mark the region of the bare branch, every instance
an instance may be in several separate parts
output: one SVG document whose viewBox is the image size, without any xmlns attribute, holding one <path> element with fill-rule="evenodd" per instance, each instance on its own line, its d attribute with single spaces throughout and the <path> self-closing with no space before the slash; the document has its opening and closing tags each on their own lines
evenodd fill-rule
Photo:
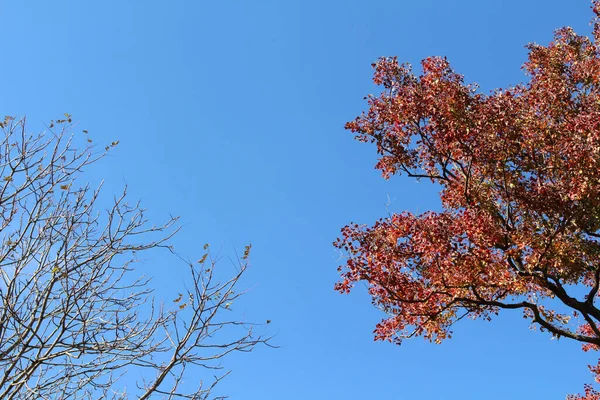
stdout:
<svg viewBox="0 0 600 400">
<path fill-rule="evenodd" d="M 134 266 L 141 252 L 159 248 L 173 250 L 167 242 L 178 230 L 175 217 L 160 225 L 150 226 L 139 203 L 128 204 L 126 188 L 103 213 L 98 212 L 100 187 L 94 190 L 80 180 L 84 169 L 104 156 L 111 146 L 98 154 L 86 139 L 72 133 L 71 116 L 52 122 L 45 133 L 38 135 L 27 134 L 25 121 L 8 118 L 0 125 L 5 135 L 0 139 L 0 367 L 4 373 L 0 377 L 0 399 L 123 399 L 129 396 L 145 399 L 155 394 L 175 398 L 208 399 L 214 387 L 228 372 L 202 380 L 203 372 L 222 368 L 221 362 L 226 355 L 235 351 L 250 351 L 257 345 L 267 343 L 268 339 L 254 332 L 251 325 L 235 319 L 224 319 L 230 306 L 243 292 L 236 292 L 240 279 L 248 266 L 247 257 L 243 258 L 235 275 L 225 282 L 216 281 L 214 273 L 217 265 L 207 252 L 200 264 L 187 263 L 189 287 L 181 301 L 168 307 L 154 300 L 149 279 L 136 272 Z M 124 383 L 138 381 L 138 391 L 125 390 Z M 184 382 L 185 376 L 195 378 L 196 382 Z M 175 254 L 174 262 L 181 263 L 181 258 Z M 85 142 L 80 151 L 75 144 Z"/>
</svg>

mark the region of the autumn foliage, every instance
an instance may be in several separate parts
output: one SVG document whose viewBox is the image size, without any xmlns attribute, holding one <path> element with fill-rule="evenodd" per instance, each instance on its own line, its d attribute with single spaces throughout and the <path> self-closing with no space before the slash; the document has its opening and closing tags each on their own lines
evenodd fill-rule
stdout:
<svg viewBox="0 0 600 400">
<path fill-rule="evenodd" d="M 375 328 L 376 339 L 396 342 L 418 335 L 437 342 L 450 337 L 452 324 L 463 317 L 490 318 L 503 309 L 519 310 L 537 326 L 555 336 L 581 341 L 584 351 L 600 349 L 600 308 L 597 301 L 600 283 L 600 0 L 593 2 L 593 38 L 578 35 L 570 28 L 559 29 L 549 46 L 530 44 L 528 59 L 523 68 L 529 78 L 527 83 L 485 94 L 477 93 L 477 86 L 464 83 L 463 77 L 454 71 L 445 58 L 432 57 L 422 61 L 422 75 L 415 75 L 408 64 L 400 64 L 396 58 L 383 58 L 374 64 L 374 83 L 384 88 L 380 96 L 368 96 L 369 110 L 345 126 L 362 142 L 375 143 L 379 157 L 377 165 L 386 180 L 395 174 L 433 181 L 440 186 L 441 211 L 417 215 L 406 212 L 377 221 L 373 226 L 347 225 L 335 245 L 347 254 L 347 261 L 340 269 L 342 278 L 335 289 L 348 293 L 356 282 L 365 281 L 375 304 L 389 315 Z M 598 393 L 586 385 L 584 397 L 575 398 L 599 399 Z M 600 366 L 589 366 L 600 383 Z"/>
</svg>

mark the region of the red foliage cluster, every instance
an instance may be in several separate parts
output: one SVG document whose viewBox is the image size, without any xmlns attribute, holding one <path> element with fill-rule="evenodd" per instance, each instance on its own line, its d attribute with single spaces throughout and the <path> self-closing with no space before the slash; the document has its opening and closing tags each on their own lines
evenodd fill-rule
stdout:
<svg viewBox="0 0 600 400">
<path fill-rule="evenodd" d="M 361 141 L 375 143 L 380 156 L 376 166 L 386 179 L 398 173 L 439 183 L 442 211 L 415 215 L 407 212 L 377 221 L 373 226 L 347 225 L 334 245 L 348 253 L 348 260 L 340 269 L 342 278 L 335 289 L 348 293 L 357 281 L 366 281 L 375 304 L 390 316 L 375 328 L 376 339 L 395 341 L 420 335 L 437 342 L 451 336 L 450 326 L 464 316 L 489 318 L 502 309 L 521 309 L 530 320 L 556 337 L 567 337 L 581 342 L 586 350 L 600 349 L 600 310 L 596 301 L 600 284 L 600 0 L 594 2 L 593 39 L 575 34 L 571 28 L 558 29 L 549 46 L 529 45 L 529 57 L 523 68 L 530 78 L 528 83 L 484 95 L 477 92 L 477 87 L 465 84 L 462 76 L 454 72 L 446 59 L 434 57 L 422 61 L 422 75 L 416 76 L 408 64 L 399 64 L 396 58 L 381 58 L 374 66 L 374 82 L 384 88 L 380 95 L 368 97 L 369 110 L 345 126 Z M 587 386 L 585 397 L 574 398 L 600 399 L 599 394 Z M 589 368 L 600 378 L 600 366 Z"/>
</svg>

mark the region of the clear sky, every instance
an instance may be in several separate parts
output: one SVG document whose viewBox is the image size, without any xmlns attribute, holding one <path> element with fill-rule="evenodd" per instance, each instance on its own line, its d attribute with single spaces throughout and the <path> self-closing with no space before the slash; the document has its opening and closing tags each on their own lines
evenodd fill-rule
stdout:
<svg viewBox="0 0 600 400">
<path fill-rule="evenodd" d="M 370 64 L 380 56 L 395 56 L 416 66 L 427 55 L 445 55 L 467 82 L 478 82 L 484 92 L 525 80 L 521 70 L 528 42 L 548 43 L 555 28 L 570 24 L 580 33 L 589 33 L 589 0 L 316 0 L 54 1 L 2 1 L 0 30 L 1 114 L 26 115 L 33 128 L 67 112 L 101 145 L 119 139 L 121 145 L 88 176 L 93 182 L 105 177 L 109 193 L 128 183 L 132 199 L 141 199 L 157 223 L 170 213 L 182 217 L 183 230 L 175 242 L 180 252 L 195 258 L 206 241 L 231 256 L 249 242 L 253 243 L 252 268 L 243 281 L 249 293 L 234 311 L 253 321 L 273 320 L 269 328 L 279 349 L 258 348 L 254 353 L 232 357 L 226 365 L 234 371 L 219 388 L 234 399 L 558 399 L 580 390 L 592 377 L 585 365 L 595 363 L 598 355 L 582 353 L 576 343 L 551 341 L 548 336 L 530 329 L 519 313 L 505 313 L 491 322 L 463 321 L 456 326 L 454 338 L 438 346 L 416 339 L 399 346 L 372 341 L 372 330 L 381 317 L 362 289 L 344 297 L 333 291 L 340 259 L 331 244 L 342 226 L 350 222 L 370 223 L 392 211 L 422 211 L 438 207 L 434 187 L 398 177 L 384 182 L 373 168 L 376 157 L 373 147 L 355 142 L 342 125 L 365 109 L 364 95 L 373 92 Z M 165 289 L 175 292 L 182 283 L 178 268 L 159 257 L 143 265 Z"/>
</svg>

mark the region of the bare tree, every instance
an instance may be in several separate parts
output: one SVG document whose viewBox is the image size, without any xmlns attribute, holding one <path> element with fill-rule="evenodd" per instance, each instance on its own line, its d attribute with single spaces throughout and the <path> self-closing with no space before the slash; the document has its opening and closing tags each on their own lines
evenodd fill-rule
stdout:
<svg viewBox="0 0 600 400">
<path fill-rule="evenodd" d="M 218 398 L 210 392 L 227 371 L 205 372 L 220 368 L 223 357 L 232 352 L 249 351 L 268 339 L 254 333 L 250 324 L 224 318 L 233 314 L 226 311 L 241 294 L 234 290 L 247 267 L 249 246 L 240 260 L 235 275 L 224 282 L 215 278 L 216 260 L 211 257 L 205 244 L 204 254 L 198 262 L 187 262 L 189 277 L 186 288 L 167 306 L 154 302 L 150 280 L 133 267 L 141 252 L 157 248 L 173 249 L 166 243 L 177 231 L 175 218 L 160 226 L 150 226 L 139 203 L 128 205 L 125 192 L 114 198 L 106 212 L 97 212 L 99 189 L 92 190 L 87 184 L 80 186 L 82 169 L 99 160 L 106 152 L 96 153 L 84 130 L 82 150 L 77 150 L 78 136 L 73 134 L 71 116 L 66 114 L 66 118 L 52 122 L 42 134 L 28 134 L 25 119 L 6 118 L 0 125 L 4 134 L 0 143 L 0 334 L 0 399 L 65 399 L 134 398 L 147 399 L 152 397 L 201 399 Z"/>
</svg>

